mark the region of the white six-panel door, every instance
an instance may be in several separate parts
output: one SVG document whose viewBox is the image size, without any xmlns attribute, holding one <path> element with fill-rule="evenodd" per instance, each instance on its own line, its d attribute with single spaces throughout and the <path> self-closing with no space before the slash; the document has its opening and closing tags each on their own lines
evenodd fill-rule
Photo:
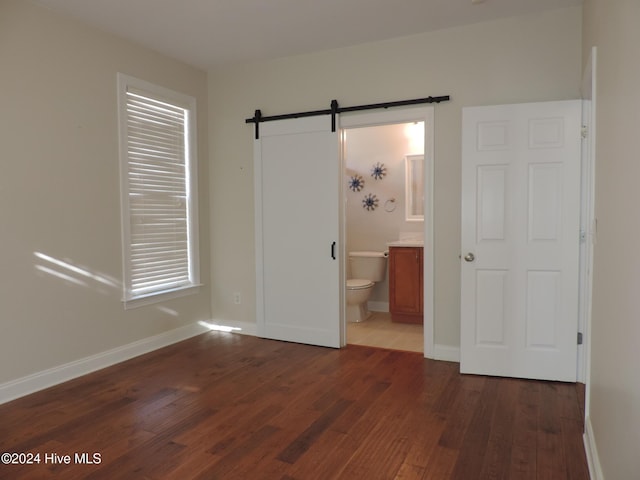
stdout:
<svg viewBox="0 0 640 480">
<path fill-rule="evenodd" d="M 260 138 L 254 142 L 254 173 L 255 183 L 257 291 L 257 319 L 258 335 L 266 338 L 333 347 L 341 347 L 340 322 L 340 301 L 341 295 L 339 249 L 339 192 L 340 170 L 338 133 L 330 131 L 331 122 L 328 116 L 275 121 L 260 124 Z"/>
<path fill-rule="evenodd" d="M 576 381 L 577 343 L 580 198 L 580 100 L 542 103 L 463 108 L 461 308 L 461 373 L 468 373 L 567 381 Z"/>
</svg>

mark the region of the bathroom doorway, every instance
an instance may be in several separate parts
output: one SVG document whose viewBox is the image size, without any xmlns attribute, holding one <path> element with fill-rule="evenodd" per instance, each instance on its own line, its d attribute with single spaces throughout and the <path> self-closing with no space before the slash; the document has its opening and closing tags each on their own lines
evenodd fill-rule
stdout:
<svg viewBox="0 0 640 480">
<path fill-rule="evenodd" d="M 418 352 L 430 357 L 433 349 L 433 279 L 432 234 L 433 121 L 433 107 L 422 107 L 345 116 L 341 117 L 344 218 L 343 234 L 345 278 L 353 278 L 349 263 L 349 252 L 358 251 L 388 252 L 390 243 L 407 239 L 424 244 L 423 277 L 424 323 L 414 324 L 392 322 L 389 310 L 389 264 L 383 281 L 375 282 L 366 305 L 369 315 L 364 321 L 356 323 L 345 320 L 344 332 L 347 343 Z"/>
</svg>

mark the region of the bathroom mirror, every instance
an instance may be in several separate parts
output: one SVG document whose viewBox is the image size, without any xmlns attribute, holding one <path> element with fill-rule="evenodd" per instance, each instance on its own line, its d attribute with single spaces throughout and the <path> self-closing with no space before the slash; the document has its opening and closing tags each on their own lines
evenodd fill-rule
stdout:
<svg viewBox="0 0 640 480">
<path fill-rule="evenodd" d="M 424 221 L 424 155 L 421 154 L 417 155 L 405 155 L 405 172 L 406 176 L 405 183 L 405 194 L 406 216 L 406 221 Z"/>
</svg>

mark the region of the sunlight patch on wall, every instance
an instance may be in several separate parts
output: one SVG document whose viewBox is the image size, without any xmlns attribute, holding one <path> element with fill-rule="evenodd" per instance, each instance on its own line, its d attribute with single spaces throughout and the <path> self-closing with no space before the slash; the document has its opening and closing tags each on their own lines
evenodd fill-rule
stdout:
<svg viewBox="0 0 640 480">
<path fill-rule="evenodd" d="M 88 287 L 88 284 L 76 278 L 71 276 L 47 267 L 40 265 L 36 265 L 36 270 L 40 271 L 72 283 L 84 287 Z"/>
<path fill-rule="evenodd" d="M 40 252 L 34 252 L 34 256 L 43 262 L 35 266 L 37 270 L 48 274 L 80 286 L 90 287 L 86 280 L 91 280 L 96 282 L 102 286 L 119 289 L 120 287 L 117 281 L 104 275 L 95 274 L 89 270 Z"/>
<path fill-rule="evenodd" d="M 169 315 L 177 317 L 179 315 L 177 311 L 164 306 L 155 307 L 157 308 L 157 311 L 158 310 Z"/>
</svg>

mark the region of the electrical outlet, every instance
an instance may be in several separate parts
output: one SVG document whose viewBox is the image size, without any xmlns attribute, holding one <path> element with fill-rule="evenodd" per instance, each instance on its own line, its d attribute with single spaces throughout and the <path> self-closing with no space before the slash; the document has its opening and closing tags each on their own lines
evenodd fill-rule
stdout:
<svg viewBox="0 0 640 480">
<path fill-rule="evenodd" d="M 240 292 L 236 292 L 233 294 L 234 304 L 241 304 L 241 296 Z"/>
</svg>

